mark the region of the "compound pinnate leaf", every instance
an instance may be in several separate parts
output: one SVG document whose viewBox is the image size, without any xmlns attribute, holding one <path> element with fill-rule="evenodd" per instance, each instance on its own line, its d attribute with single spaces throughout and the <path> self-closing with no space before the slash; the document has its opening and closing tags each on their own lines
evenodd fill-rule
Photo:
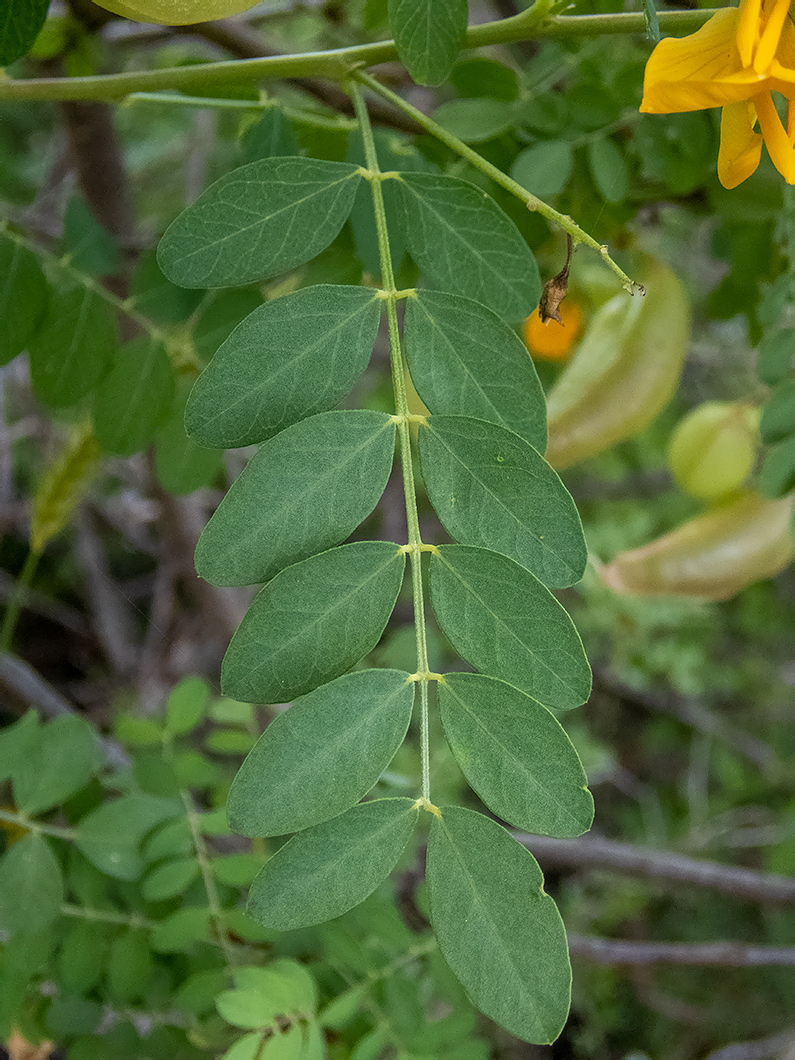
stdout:
<svg viewBox="0 0 795 1060">
<path fill-rule="evenodd" d="M 404 330 L 407 358 L 412 380 L 420 396 L 432 413 L 469 416 L 498 424 L 515 432 L 541 452 L 546 448 L 546 407 L 542 389 L 534 366 L 521 339 L 494 312 L 478 302 L 457 295 L 418 288 L 414 297 L 407 299 Z"/>
<path fill-rule="evenodd" d="M 384 490 L 394 455 L 395 427 L 388 415 L 366 410 L 347 410 L 322 413 L 291 426 L 264 444 L 232 486 L 199 539 L 195 559 L 198 575 L 217 585 L 236 586 L 267 581 L 282 568 L 341 542 L 371 513 Z"/>
<path fill-rule="evenodd" d="M 132 340 L 119 350 L 113 367 L 102 381 L 94 396 L 93 421 L 95 435 L 100 445 L 106 452 L 121 456 L 129 456 L 145 448 L 168 416 L 174 401 L 176 383 L 164 345 L 145 336 Z"/>
<path fill-rule="evenodd" d="M 23 932 L 29 934 L 46 930 L 60 914 L 64 895 L 63 875 L 60 866 L 47 841 L 38 833 L 29 833 L 12 846 L 0 860 L 0 927 L 10 933 Z"/>
<path fill-rule="evenodd" d="M 381 302 L 371 289 L 323 284 L 302 290 L 262 305 L 237 326 L 196 382 L 185 411 L 187 432 L 203 446 L 229 448 L 260 442 L 305 417 L 334 407 L 366 368 L 378 330 Z"/>
<path fill-rule="evenodd" d="M 272 930 L 288 930 L 316 924 L 341 915 L 365 899 L 392 872 L 416 825 L 418 811 L 413 799 L 395 798 L 370 801 L 355 806 L 342 815 L 300 833 L 270 859 L 254 881 L 250 890 L 247 911 L 256 920 Z"/>
<path fill-rule="evenodd" d="M 239 700 L 265 703 L 286 702 L 344 673 L 376 646 L 394 607 L 403 577 L 405 557 L 398 546 L 387 541 L 355 542 L 315 555 L 282 571 L 258 595 L 232 639 L 224 659 L 221 681 L 224 694 Z"/>
<path fill-rule="evenodd" d="M 164 234 L 158 249 L 158 261 L 165 277 L 186 288 L 238 286 L 264 279 L 309 261 L 333 241 L 349 214 L 360 178 L 359 167 L 339 162 L 294 157 L 262 159 L 240 167 L 211 185 L 200 198 L 176 219 Z"/>
<path fill-rule="evenodd" d="M 108 304 L 89 288 L 75 287 L 66 292 L 55 295 L 41 327 L 29 342 L 30 366 L 34 392 L 42 402 L 56 408 L 67 407 L 78 402 L 95 387 L 110 368 L 117 340 L 114 318 Z"/>
<path fill-rule="evenodd" d="M 448 175 L 402 172 L 398 179 L 403 229 L 412 257 L 438 287 L 449 293 L 459 293 L 484 304 L 508 322 L 519 322 L 537 306 L 541 293 L 541 283 L 535 258 L 514 223 L 486 193 L 466 181 Z"/>
<path fill-rule="evenodd" d="M 458 807 L 442 807 L 441 817 L 434 819 L 428 845 L 427 866 L 431 919 L 442 954 L 478 1008 L 520 1039 L 537 1044 L 551 1043 L 559 1035 L 568 1015 L 571 975 L 565 930 L 554 901 L 543 891 L 543 876 L 534 858 L 502 826 L 478 813 Z"/>
<path fill-rule="evenodd" d="M 234 830 L 248 836 L 278 836 L 324 822 L 350 808 L 371 789 L 402 743 L 409 725 L 414 698 L 414 684 L 403 670 L 361 670 L 339 678 L 307 695 L 270 724 L 242 765 L 233 782 L 228 799 L 229 822 Z"/>
<path fill-rule="evenodd" d="M 532 696 L 548 708 L 567 709 L 584 703 L 590 694 L 591 674 L 580 638 L 569 616 L 548 589 L 527 570 L 505 556 L 486 549 L 459 545 L 443 545 L 431 556 L 430 581 L 432 602 L 441 627 L 457 651 L 477 669 L 507 682 Z"/>
<path fill-rule="evenodd" d="M 468 0 L 389 0 L 388 11 L 390 26 L 400 58 L 414 81 L 420 84 L 435 86 L 441 84 L 448 76 L 462 45 L 468 22 Z"/>
<path fill-rule="evenodd" d="M 0 233 L 0 276 L 4 277 L 0 291 L 0 365 L 6 364 L 23 351 L 43 320 L 47 307 L 48 294 L 46 281 L 38 261 L 32 252 L 10 241 L 3 240 Z"/>
<path fill-rule="evenodd" d="M 439 684 L 440 709 L 446 737 L 467 780 L 492 812 L 515 826 L 537 834 L 565 837 L 579 836 L 590 828 L 593 818 L 593 800 L 586 787 L 586 777 L 576 751 L 563 728 L 550 712 L 535 700 L 504 682 L 480 674 L 450 673 Z"/>
<path fill-rule="evenodd" d="M 512 432 L 494 424 L 461 416 L 431 416 L 419 429 L 419 445 L 423 474 L 429 497 L 449 533 L 461 543 L 485 547 L 506 555 L 531 571 L 543 584 L 556 588 L 572 585 L 582 577 L 588 557 L 579 515 L 573 500 L 558 476 L 535 449 Z"/>
<path fill-rule="evenodd" d="M 26 54 L 31 48 L 46 20 L 49 6 L 49 0 L 4 0 L 0 14 L 0 67 L 8 66 Z"/>
</svg>

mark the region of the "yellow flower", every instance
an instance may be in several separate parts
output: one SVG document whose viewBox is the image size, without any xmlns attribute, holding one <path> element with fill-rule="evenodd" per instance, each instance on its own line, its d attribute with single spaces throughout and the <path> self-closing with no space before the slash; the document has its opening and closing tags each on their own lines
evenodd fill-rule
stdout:
<svg viewBox="0 0 795 1060">
<path fill-rule="evenodd" d="M 649 113 L 675 113 L 722 106 L 718 177 L 726 189 L 735 187 L 757 170 L 763 139 L 774 164 L 789 184 L 795 184 L 795 27 L 789 17 L 789 0 L 741 0 L 739 8 L 719 10 L 699 31 L 683 39 L 666 38 L 656 46 L 646 66 L 643 101 L 639 110 Z M 788 101 L 788 126 L 785 130 L 773 100 L 772 92 L 781 93 Z"/>
</svg>

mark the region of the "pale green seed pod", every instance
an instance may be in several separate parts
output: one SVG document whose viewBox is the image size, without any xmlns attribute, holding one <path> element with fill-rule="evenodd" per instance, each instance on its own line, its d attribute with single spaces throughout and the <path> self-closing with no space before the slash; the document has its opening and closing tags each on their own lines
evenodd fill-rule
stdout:
<svg viewBox="0 0 795 1060">
<path fill-rule="evenodd" d="M 710 502 L 720 501 L 737 492 L 745 483 L 755 464 L 759 441 L 758 429 L 759 411 L 748 404 L 716 401 L 709 401 L 702 404 L 686 415 L 678 424 L 671 437 L 668 452 L 669 463 L 674 479 L 684 491 L 697 498 Z"/>
<path fill-rule="evenodd" d="M 193 24 L 205 21 L 219 19 L 251 9 L 260 0 L 130 0 L 96 0 L 98 6 L 112 12 L 137 21 L 172 26 Z"/>
<path fill-rule="evenodd" d="M 726 600 L 752 583 L 776 575 L 791 562 L 793 553 L 792 521 L 793 496 L 770 500 L 753 491 L 746 491 L 727 502 L 688 521 L 669 533 L 642 547 L 619 554 L 612 562 L 600 568 L 599 574 L 609 587 L 623 595 L 666 595 L 685 596 L 714 601 Z"/>
<path fill-rule="evenodd" d="M 673 271 L 655 261 L 647 268 L 644 278 L 647 295 L 630 297 L 623 290 L 598 309 L 576 352 L 548 395 L 549 443 L 545 459 L 559 470 L 592 456 L 642 431 L 668 403 L 678 384 L 689 341 L 690 313 L 688 297 Z"/>
</svg>

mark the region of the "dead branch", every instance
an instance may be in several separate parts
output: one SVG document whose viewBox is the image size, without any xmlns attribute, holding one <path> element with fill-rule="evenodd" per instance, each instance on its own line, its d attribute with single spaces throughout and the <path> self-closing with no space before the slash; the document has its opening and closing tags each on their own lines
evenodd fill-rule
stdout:
<svg viewBox="0 0 795 1060">
<path fill-rule="evenodd" d="M 659 851 L 592 836 L 575 839 L 557 839 L 514 832 L 516 839 L 536 856 L 543 867 L 603 868 L 610 871 L 632 874 L 653 880 L 666 880 L 693 885 L 717 891 L 732 897 L 767 903 L 795 903 L 795 878 L 759 872 L 749 869 L 691 858 L 674 852 Z"/>
</svg>

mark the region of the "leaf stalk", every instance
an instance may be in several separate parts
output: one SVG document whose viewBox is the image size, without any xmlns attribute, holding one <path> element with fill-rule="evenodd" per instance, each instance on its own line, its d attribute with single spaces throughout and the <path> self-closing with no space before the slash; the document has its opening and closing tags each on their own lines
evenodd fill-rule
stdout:
<svg viewBox="0 0 795 1060">
<path fill-rule="evenodd" d="M 379 163 L 368 112 L 359 86 L 354 80 L 348 87 L 362 134 L 367 167 L 372 177 L 369 181 L 372 193 L 378 239 L 384 297 L 386 303 L 393 385 L 405 499 L 415 621 L 417 660 L 417 673 L 429 673 L 424 606 L 424 593 L 421 562 L 422 543 L 416 497 L 409 425 L 412 419 L 409 409 L 405 383 L 405 366 L 402 352 L 396 305 L 399 292 L 396 288 L 390 248 Z M 430 756 L 428 680 L 423 677 L 419 682 L 421 715 L 422 799 L 430 799 Z"/>
</svg>

